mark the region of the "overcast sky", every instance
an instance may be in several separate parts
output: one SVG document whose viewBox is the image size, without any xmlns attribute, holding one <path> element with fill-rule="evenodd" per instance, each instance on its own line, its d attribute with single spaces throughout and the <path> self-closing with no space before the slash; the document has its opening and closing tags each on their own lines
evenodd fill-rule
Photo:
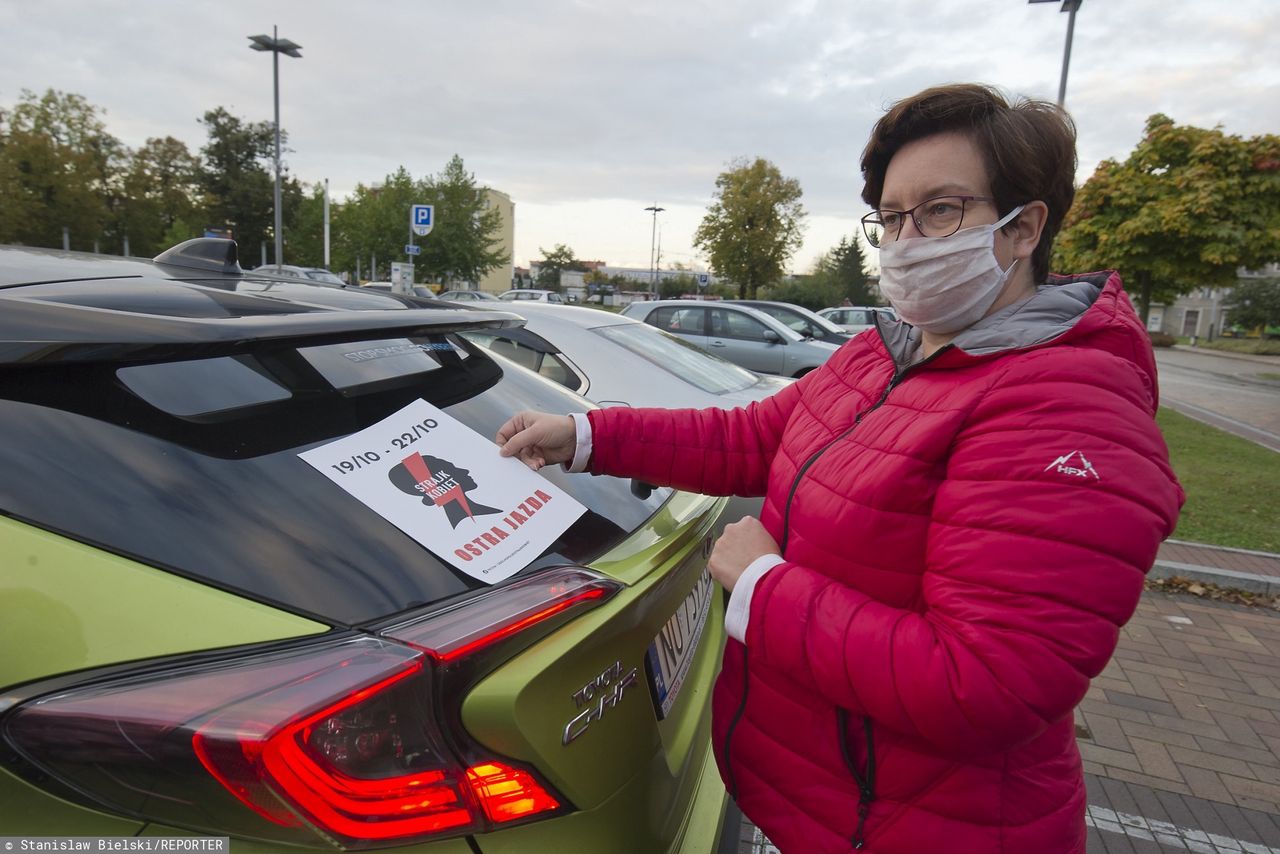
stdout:
<svg viewBox="0 0 1280 854">
<path fill-rule="evenodd" d="M 580 258 L 648 267 L 652 219 L 642 208 L 658 202 L 663 261 L 706 267 L 691 238 L 712 196 L 715 178 L 734 158 L 764 156 L 801 183 L 808 215 L 805 244 L 792 263 L 793 272 L 806 272 L 818 255 L 855 230 L 863 213 L 858 158 L 873 123 L 890 103 L 937 83 L 980 80 L 1032 98 L 1056 99 L 1068 18 L 1056 2 L 1030 5 L 1024 0 L 770 0 L 480 0 L 464 3 L 435 0 L 162 2 L 158 0 L 0 0 L 0 104 L 11 105 L 23 89 L 75 91 L 106 110 L 107 129 L 132 147 L 153 136 L 175 135 L 197 151 L 205 139 L 197 117 L 219 104 L 249 120 L 272 120 L 270 56 L 249 50 L 246 36 L 278 30 L 303 47 L 303 58 L 281 60 L 281 123 L 290 135 L 289 169 L 305 183 L 328 179 L 335 199 L 404 165 L 416 176 L 437 172 L 457 152 L 480 182 L 510 194 L 516 204 L 516 264 L 525 265 L 558 242 L 569 244 Z M 1076 18 L 1066 102 L 1079 127 L 1080 181 L 1104 158 L 1125 158 L 1137 142 L 1147 115 L 1162 111 L 1181 124 L 1216 126 L 1239 135 L 1280 132 L 1280 4 L 1273 0 L 1085 0 Z"/>
</svg>

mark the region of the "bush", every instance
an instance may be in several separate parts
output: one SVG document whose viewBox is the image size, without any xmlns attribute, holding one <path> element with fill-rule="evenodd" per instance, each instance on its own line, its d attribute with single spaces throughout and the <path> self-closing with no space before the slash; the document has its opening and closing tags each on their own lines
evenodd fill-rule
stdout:
<svg viewBox="0 0 1280 854">
<path fill-rule="evenodd" d="M 1175 336 L 1160 332 L 1149 332 L 1150 339 L 1153 347 L 1171 347 L 1178 342 Z"/>
</svg>

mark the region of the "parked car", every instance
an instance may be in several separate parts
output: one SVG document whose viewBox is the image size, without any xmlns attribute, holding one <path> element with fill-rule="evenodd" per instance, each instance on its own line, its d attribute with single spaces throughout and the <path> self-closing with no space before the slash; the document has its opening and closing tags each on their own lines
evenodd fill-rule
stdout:
<svg viewBox="0 0 1280 854">
<path fill-rule="evenodd" d="M 323 466 L 304 460 L 428 403 L 489 442 L 508 415 L 527 406 L 577 412 L 593 405 L 563 388 L 493 358 L 461 333 L 507 327 L 519 318 L 359 288 L 328 288 L 241 272 L 230 240 L 197 239 L 147 261 L 0 247 L 0 590 L 0 823 L 8 834 L 24 836 L 228 836 L 258 853 L 413 846 L 413 852 L 506 854 L 558 850 L 711 853 L 722 828 L 737 843 L 710 745 L 710 695 L 724 640 L 722 611 L 705 566 L 723 500 L 549 468 L 531 477 L 588 508 L 546 548 L 514 553 L 516 574 L 492 586 L 457 568 L 443 545 L 419 542 L 340 485 L 347 476 L 381 479 L 387 458 L 425 457 L 435 419 Z M 433 490 L 385 475 L 423 514 L 448 501 L 452 528 L 501 519 L 469 545 L 479 555 L 551 505 L 542 499 L 507 496 L 500 479 L 477 483 L 457 458 L 430 461 Z"/>
<path fill-rule="evenodd" d="M 800 306 L 784 302 L 757 300 L 730 300 L 730 304 L 745 305 L 755 308 L 782 322 L 794 331 L 806 338 L 838 345 L 845 343 L 851 336 L 838 326 L 815 312 Z"/>
<path fill-rule="evenodd" d="M 686 341 L 629 318 L 597 309 L 529 302 L 512 308 L 526 319 L 525 327 L 486 328 L 463 333 L 467 338 L 603 406 L 731 408 L 766 398 L 790 384 L 794 380 L 757 374 L 719 358 Z M 731 497 L 722 521 L 734 521 L 748 515 L 759 516 L 763 502 L 760 498 Z"/>
<path fill-rule="evenodd" d="M 838 348 L 834 344 L 806 339 L 778 320 L 752 307 L 725 302 L 710 302 L 678 300 L 632 302 L 622 310 L 622 314 L 679 336 L 727 360 L 753 371 L 797 378 L 823 363 Z"/>
<path fill-rule="evenodd" d="M 563 304 L 567 302 L 560 293 L 554 291 L 541 289 L 511 289 L 499 295 L 501 301 L 537 302 Z"/>
<path fill-rule="evenodd" d="M 347 284 L 338 276 L 327 269 L 315 267 L 303 267 L 288 265 L 269 265 L 255 269 L 255 273 L 268 275 L 287 276 L 298 278 L 302 278 L 329 285 L 343 286 Z"/>
<path fill-rule="evenodd" d="M 523 327 L 488 328 L 465 333 L 466 337 L 602 405 L 731 408 L 767 397 L 789 384 L 789 379 L 758 374 L 740 367 L 683 340 L 630 318 L 598 309 L 531 303 L 511 308 L 527 320 Z"/>
<path fill-rule="evenodd" d="M 825 308 L 819 311 L 819 315 L 853 335 L 857 334 L 873 327 L 876 313 L 881 311 L 889 319 L 896 319 L 896 313 L 889 307 L 847 306 Z"/>
<path fill-rule="evenodd" d="M 435 293 L 428 287 L 421 285 L 413 285 L 410 290 L 410 295 L 425 299 L 437 299 Z M 361 287 L 387 292 L 400 292 L 395 289 L 394 283 L 390 282 L 380 282 L 367 282 Z"/>
<path fill-rule="evenodd" d="M 495 302 L 499 301 L 499 297 L 484 291 L 459 289 L 445 291 L 438 294 L 438 298 L 444 300 L 460 302 Z"/>
</svg>

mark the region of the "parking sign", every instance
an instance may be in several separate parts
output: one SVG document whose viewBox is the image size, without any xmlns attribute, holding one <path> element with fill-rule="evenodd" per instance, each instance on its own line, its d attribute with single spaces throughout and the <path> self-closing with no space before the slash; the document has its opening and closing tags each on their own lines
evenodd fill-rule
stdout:
<svg viewBox="0 0 1280 854">
<path fill-rule="evenodd" d="M 414 234 L 420 236 L 424 236 L 430 233 L 434 224 L 434 205 L 415 204 L 411 206 L 411 227 Z"/>
</svg>

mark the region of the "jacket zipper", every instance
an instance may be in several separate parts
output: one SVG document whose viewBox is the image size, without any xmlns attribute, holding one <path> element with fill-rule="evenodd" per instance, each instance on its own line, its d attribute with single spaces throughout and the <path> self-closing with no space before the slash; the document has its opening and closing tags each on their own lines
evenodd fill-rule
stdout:
<svg viewBox="0 0 1280 854">
<path fill-rule="evenodd" d="M 791 504 L 801 479 L 807 471 L 827 450 L 846 437 L 859 425 L 863 417 L 878 409 L 886 400 L 891 391 L 914 369 L 923 366 L 950 349 L 952 345 L 947 344 L 921 362 L 896 369 L 894 374 L 876 402 L 856 415 L 854 424 L 813 453 L 800 468 L 794 478 L 784 507 L 783 538 L 779 546 L 779 553 L 784 556 L 790 533 L 789 520 Z M 745 711 L 749 689 L 749 662 L 744 642 L 742 692 L 739 704 L 727 729 L 722 753 L 729 795 L 736 800 L 737 796 L 736 776 L 733 770 L 731 746 L 734 733 Z M 859 784 L 860 794 L 858 828 L 854 838 L 855 848 L 860 848 L 863 842 L 861 838 L 867 812 L 874 797 L 874 790 L 869 788 L 874 782 L 874 758 L 871 754 L 871 725 L 868 717 L 866 723 L 869 758 L 868 789 L 864 789 L 861 777 L 850 762 L 849 766 Z"/>
<path fill-rule="evenodd" d="M 865 843 L 864 829 L 871 805 L 875 798 L 875 778 L 876 770 L 872 722 L 869 717 L 863 716 L 864 733 L 867 755 L 865 773 L 860 773 L 850 754 L 847 741 L 848 710 L 838 707 L 836 711 L 837 729 L 837 737 L 843 758 L 859 789 L 858 822 L 850 841 L 855 850 L 862 848 Z"/>
</svg>

